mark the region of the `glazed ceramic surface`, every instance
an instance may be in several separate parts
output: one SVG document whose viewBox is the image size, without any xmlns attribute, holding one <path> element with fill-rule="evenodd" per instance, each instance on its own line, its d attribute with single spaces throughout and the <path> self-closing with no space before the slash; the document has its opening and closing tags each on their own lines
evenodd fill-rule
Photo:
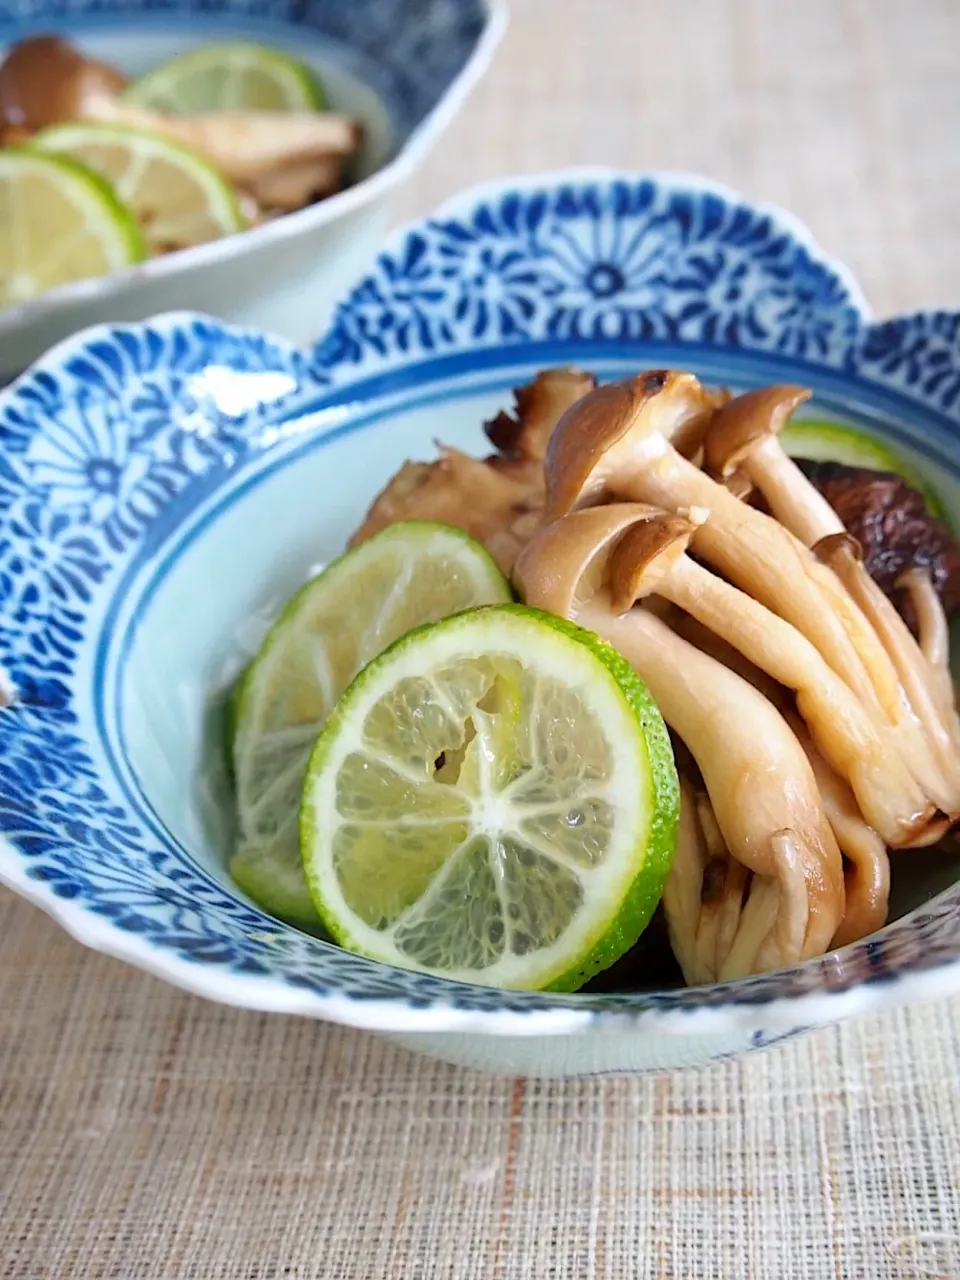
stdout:
<svg viewBox="0 0 960 1280">
<path fill-rule="evenodd" d="M 27 304 L 0 311 L 0 378 L 18 372 L 56 341 L 96 321 L 137 321 L 173 307 L 194 307 L 232 322 L 260 326 L 305 346 L 318 337 L 336 300 L 369 264 L 388 226 L 390 195 L 432 147 L 489 61 L 506 23 L 502 0 L 364 0 L 345 4 L 340 0 L 87 0 L 0 0 L 0 47 L 30 35 L 55 33 L 68 37 L 93 56 L 110 61 L 133 77 L 177 54 L 211 41 L 246 39 L 280 48 L 308 63 L 321 76 L 332 106 L 362 121 L 365 144 L 355 168 L 355 184 L 330 199 L 254 230 L 144 263 L 111 276 L 60 287 Z"/>
<path fill-rule="evenodd" d="M 375 493 L 406 457 L 431 458 L 434 439 L 482 451 L 482 421 L 509 403 L 510 388 L 547 364 L 575 363 L 611 378 L 646 367 L 678 366 L 738 388 L 781 379 L 814 387 L 813 411 L 861 424 L 892 440 L 933 481 L 949 511 L 960 511 L 960 315 L 921 313 L 874 323 L 856 283 L 791 218 L 683 176 L 633 176 L 586 170 L 478 189 L 396 238 L 338 311 L 325 337 L 309 355 L 273 338 L 186 313 L 92 331 L 54 349 L 0 398 L 0 655 L 16 695 L 0 719 L 0 876 L 86 942 L 211 998 L 260 1009 L 307 1014 L 383 1032 L 418 1050 L 489 1070 L 541 1074 L 658 1070 L 721 1058 L 856 1013 L 960 991 L 960 864 L 942 853 L 898 856 L 892 923 L 878 936 L 793 969 L 709 988 L 611 995 L 503 993 L 382 966 L 276 923 L 243 897 L 226 876 L 230 805 L 221 762 L 223 692 L 281 601 L 315 568 L 339 552 Z"/>
</svg>

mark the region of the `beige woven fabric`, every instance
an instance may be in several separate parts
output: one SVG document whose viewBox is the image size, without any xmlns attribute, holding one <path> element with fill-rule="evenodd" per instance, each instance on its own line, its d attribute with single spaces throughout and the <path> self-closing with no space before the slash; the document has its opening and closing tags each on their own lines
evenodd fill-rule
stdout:
<svg viewBox="0 0 960 1280">
<path fill-rule="evenodd" d="M 78 947 L 36 911 L 0 892 L 0 1278 L 87 1280 L 421 1280 L 641 1280 L 960 1277 L 960 1002 L 863 1020 L 713 1069 L 656 1079 L 540 1083 L 490 1079 L 421 1060 L 357 1032 L 210 1006 Z M 955 0 L 515 0 L 512 29 L 491 73 L 404 198 L 406 214 L 422 212 L 466 183 L 504 173 L 582 162 L 698 170 L 798 212 L 826 246 L 854 266 L 878 311 L 960 302 L 960 4 Z"/>
</svg>

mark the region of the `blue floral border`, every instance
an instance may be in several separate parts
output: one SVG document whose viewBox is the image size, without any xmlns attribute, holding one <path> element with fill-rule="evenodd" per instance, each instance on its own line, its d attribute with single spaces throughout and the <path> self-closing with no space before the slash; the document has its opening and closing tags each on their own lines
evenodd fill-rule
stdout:
<svg viewBox="0 0 960 1280">
<path fill-rule="evenodd" d="M 578 340 L 592 349 L 666 339 L 797 358 L 903 395 L 948 425 L 957 421 L 960 362 L 957 315 L 925 314 L 865 325 L 855 286 L 777 216 L 720 194 L 658 180 L 584 179 L 578 182 L 521 186 L 482 196 L 412 229 L 390 247 L 337 313 L 328 336 L 310 358 L 264 336 L 231 330 L 200 317 L 169 317 L 141 326 L 104 328 L 54 351 L 0 398 L 0 657 L 19 691 L 19 702 L 0 715 L 0 827 L 14 847 L 31 880 L 167 954 L 236 974 L 257 974 L 305 991 L 358 1001 L 403 999 L 408 1007 L 527 1013 L 555 1009 L 631 1012 L 684 1011 L 841 991 L 956 961 L 960 951 L 960 892 L 950 895 L 872 940 L 796 970 L 709 989 L 634 996 L 554 997 L 493 992 L 384 968 L 272 923 L 200 870 L 173 841 L 158 842 L 124 803 L 84 709 L 86 693 L 81 668 L 124 567 L 176 503 L 179 512 L 270 447 L 271 428 L 307 403 L 388 374 L 409 381 L 419 363 L 469 352 L 510 353 L 528 343 Z"/>
</svg>

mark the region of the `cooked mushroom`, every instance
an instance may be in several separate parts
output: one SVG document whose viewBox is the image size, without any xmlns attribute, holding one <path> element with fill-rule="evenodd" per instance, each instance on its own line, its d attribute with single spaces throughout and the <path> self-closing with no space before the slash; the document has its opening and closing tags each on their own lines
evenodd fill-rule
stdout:
<svg viewBox="0 0 960 1280">
<path fill-rule="evenodd" d="M 889 901 L 890 869 L 889 857 L 883 841 L 864 819 L 851 788 L 829 765 L 815 746 L 807 728 L 799 716 L 788 711 L 784 715 L 804 749 L 814 773 L 826 814 L 845 860 L 845 907 L 843 919 L 832 942 L 833 947 L 842 946 L 875 932 L 886 922 Z"/>
<path fill-rule="evenodd" d="M 552 432 L 565 410 L 595 385 L 591 376 L 567 368 L 543 371 L 532 382 L 514 389 L 516 417 L 501 413 L 486 426 L 487 436 L 500 452 L 482 461 L 441 445 L 441 459 L 432 463 L 406 462 L 373 503 L 350 545 L 357 545 L 391 523 L 413 518 L 442 520 L 462 528 L 482 542 L 508 574 L 519 551 L 539 525 L 544 493 L 542 458 Z"/>
<path fill-rule="evenodd" d="M 865 817 L 891 846 L 898 847 L 922 837 L 932 841 L 944 833 L 945 822 L 932 823 L 931 805 L 904 765 L 890 740 L 891 730 L 871 718 L 851 690 L 823 660 L 816 648 L 796 629 L 757 601 L 694 562 L 685 552 L 696 529 L 707 516 L 699 512 L 696 521 L 646 506 L 610 505 L 605 510 L 621 519 L 621 539 L 610 557 L 610 588 L 614 611 L 624 613 L 636 601 L 653 594 L 666 598 L 722 637 L 762 671 L 797 693 L 798 708 L 821 750 L 841 776 L 848 778 Z"/>
<path fill-rule="evenodd" d="M 883 716 L 899 730 L 900 754 L 935 805 L 950 813 L 960 807 L 960 799 L 938 752 L 935 757 L 916 720 L 887 652 L 857 613 L 838 579 L 788 530 L 775 519 L 741 501 L 681 455 L 671 444 L 668 436 L 688 420 L 698 384 L 691 374 L 657 374 L 652 384 L 649 374 L 597 389 L 567 410 L 552 436 L 545 465 L 547 496 L 545 519 L 550 520 L 575 507 L 614 496 L 652 504 L 672 512 L 704 507 L 711 516 L 694 534 L 692 548 L 702 558 L 805 635 L 832 668 L 860 698 L 870 715 Z M 712 412 L 702 424 L 703 434 L 712 429 Z M 948 768 L 960 768 L 955 752 Z M 728 412 L 730 405 L 717 410 L 717 417 Z"/>
<path fill-rule="evenodd" d="M 298 165 L 323 158 L 348 156 L 359 147 L 361 130 L 356 121 L 334 112 L 224 112 L 187 116 L 171 115 L 125 102 L 110 93 L 99 93 L 84 99 L 80 113 L 82 118 L 103 123 L 119 124 L 160 134 L 199 151 L 230 180 L 242 186 L 251 184 L 287 165 Z"/>
<path fill-rule="evenodd" d="M 888 655 L 913 712 L 925 731 L 940 779 L 939 804 L 950 812 L 960 808 L 960 729 L 955 706 L 943 707 L 931 686 L 930 669 L 900 614 L 864 568 L 859 548 L 844 528 L 842 521 L 783 448 L 779 436 L 792 411 L 810 395 L 806 389 L 792 386 L 774 386 L 745 394 L 729 402 L 713 417 L 705 443 L 706 464 L 719 472 L 740 469 L 746 471 L 779 522 L 819 555 L 833 570 Z"/>
<path fill-rule="evenodd" d="M 126 78 L 113 67 L 85 56 L 68 42 L 53 36 L 41 36 L 15 43 L 0 66 L 0 115 L 8 142 L 12 140 L 6 129 L 19 129 L 21 139 L 47 126 L 80 118 L 87 104 L 95 99 L 117 96 L 127 84 Z"/>
<path fill-rule="evenodd" d="M 912 568 L 927 568 L 948 616 L 960 609 L 960 546 L 948 527 L 930 512 L 925 495 L 897 474 L 828 461 L 797 458 L 797 466 L 831 506 L 846 529 L 860 543 L 867 572 L 899 607 L 906 603 L 895 585 L 903 573 Z M 911 615 L 901 608 L 909 623 Z"/>
<path fill-rule="evenodd" d="M 435 519 L 458 526 L 483 543 L 506 573 L 510 572 L 519 551 L 538 525 L 541 502 L 539 467 L 534 467 L 534 477 L 508 469 L 499 469 L 450 448 L 443 448 L 441 459 L 432 463 L 406 463 L 375 500 L 362 524 L 350 541 L 351 546 L 358 545 L 388 525 L 404 519 Z"/>
<path fill-rule="evenodd" d="M 530 383 L 514 388 L 515 411 L 513 416 L 502 411 L 485 424 L 484 430 L 491 443 L 505 458 L 542 462 L 553 430 L 565 411 L 596 386 L 596 379 L 591 375 L 572 368 L 557 368 L 542 371 Z"/>
<path fill-rule="evenodd" d="M 667 625 L 642 608 L 617 616 L 610 594 L 611 558 L 625 529 L 622 512 L 597 508 L 574 513 L 540 530 L 520 554 L 513 577 L 527 603 L 573 619 L 604 637 L 627 658 L 645 681 L 666 719 L 696 759 L 727 848 L 740 863 L 770 883 L 766 895 L 758 894 L 750 914 L 769 924 L 750 963 L 767 968 L 824 952 L 843 915 L 843 876 L 840 852 L 823 809 L 809 762 L 797 739 L 776 709 L 746 681 L 675 634 Z"/>
<path fill-rule="evenodd" d="M 342 177 L 342 158 L 334 155 L 322 155 L 315 158 L 281 165 L 247 181 L 246 189 L 259 208 L 285 212 L 298 210 L 320 198 L 334 193 L 340 188 Z"/>
</svg>

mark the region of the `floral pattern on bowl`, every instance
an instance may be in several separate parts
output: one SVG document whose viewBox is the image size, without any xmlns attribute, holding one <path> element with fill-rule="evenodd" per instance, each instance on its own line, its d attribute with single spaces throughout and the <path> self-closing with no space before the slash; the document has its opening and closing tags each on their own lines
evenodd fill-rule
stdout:
<svg viewBox="0 0 960 1280">
<path fill-rule="evenodd" d="M 167 825 L 130 750 L 123 670 L 155 598 L 187 556 L 273 477 L 328 455 L 352 458 L 360 510 L 370 496 L 368 431 L 386 443 L 394 421 L 430 406 L 446 414 L 472 396 L 496 394 L 542 364 L 572 361 L 606 372 L 670 362 L 743 384 L 774 378 L 808 381 L 826 403 L 866 416 L 960 485 L 960 316 L 922 313 L 873 325 L 857 285 L 786 214 L 749 205 L 725 190 L 678 176 L 630 176 L 587 170 L 481 188 L 397 236 L 339 309 L 325 338 L 309 356 L 276 340 L 185 313 L 88 332 L 54 350 L 0 397 L 0 658 L 18 695 L 0 719 L 0 878 L 49 911 L 82 940 L 213 998 L 265 1009 L 298 1012 L 378 1029 L 457 1062 L 531 1072 L 652 1069 L 723 1056 L 859 1011 L 960 990 L 960 888 L 946 888 L 871 939 L 791 970 L 708 988 L 634 994 L 563 996 L 498 992 L 383 967 L 276 923 L 254 907 Z"/>
</svg>

